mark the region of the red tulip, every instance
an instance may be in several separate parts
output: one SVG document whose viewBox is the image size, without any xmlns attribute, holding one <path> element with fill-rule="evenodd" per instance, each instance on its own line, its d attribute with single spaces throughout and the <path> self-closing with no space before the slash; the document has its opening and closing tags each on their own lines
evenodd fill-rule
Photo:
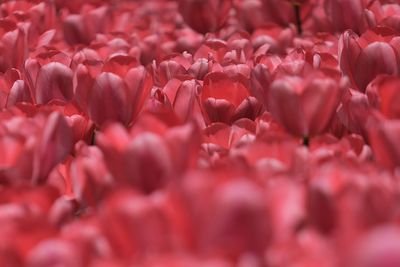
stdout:
<svg viewBox="0 0 400 267">
<path fill-rule="evenodd" d="M 310 136 L 322 133 L 328 126 L 338 106 L 341 95 L 341 89 L 336 81 L 317 72 L 302 79 L 295 77 L 287 77 L 276 80 L 271 84 L 269 100 L 269 108 L 272 114 L 287 130 L 293 134 L 301 136 Z"/>
<path fill-rule="evenodd" d="M 237 260 L 239 256 L 246 251 L 258 255 L 264 251 L 270 240 L 270 227 L 268 223 L 269 216 L 263 194 L 261 188 L 254 183 L 246 179 L 232 179 L 218 182 L 218 177 L 214 177 L 210 180 L 194 176 L 189 178 L 185 183 L 184 201 L 188 204 L 188 212 L 196 230 L 195 235 L 199 251 L 208 255 L 221 255 Z M 212 205 L 213 209 L 209 209 Z"/>
<path fill-rule="evenodd" d="M 0 107 L 4 108 L 5 107 L 10 107 L 14 105 L 19 102 L 33 102 L 32 99 L 31 93 L 25 81 L 21 79 L 21 73 L 16 69 L 10 69 L 2 75 L 0 79 L 0 84 L 1 88 L 0 95 Z"/>
<path fill-rule="evenodd" d="M 2 145 L 4 153 L 2 155 L 1 179 L 3 183 L 7 183 L 16 184 L 29 182 L 34 183 L 41 183 L 47 180 L 47 176 L 54 167 L 65 158 L 72 148 L 72 135 L 71 130 L 61 114 L 54 112 L 47 119 L 39 115 L 32 121 L 22 117 L 3 122 L 3 127 L 8 130 L 3 132 Z"/>
<path fill-rule="evenodd" d="M 188 80 L 180 83 L 180 85 L 174 93 L 170 91 L 166 93 L 177 117 L 183 122 L 186 122 L 194 118 L 200 123 L 204 124 L 203 119 L 201 114 L 200 101 L 199 97 L 201 92 L 201 85 L 195 80 Z"/>
<path fill-rule="evenodd" d="M 375 26 L 368 23 L 374 23 L 369 21 L 366 12 L 366 0 L 325 0 L 324 4 L 324 8 L 326 13 L 332 24 L 333 28 L 337 31 L 344 31 L 350 29 L 358 33 L 362 33 L 371 26 Z"/>
<path fill-rule="evenodd" d="M 114 181 L 104 161 L 104 157 L 99 148 L 85 145 L 80 143 L 76 153 L 76 157 L 65 165 L 62 175 L 66 185 L 66 191 L 65 193 L 72 197 L 82 205 L 96 206 L 109 191 Z"/>
<path fill-rule="evenodd" d="M 377 118 L 379 119 L 371 120 L 367 126 L 368 138 L 373 151 L 377 161 L 385 167 L 393 169 L 400 165 L 400 152 L 398 144 L 398 139 L 397 137 L 400 132 L 400 121 L 396 120 L 388 120 L 381 118 Z"/>
<path fill-rule="evenodd" d="M 399 250 L 400 233 L 397 225 L 388 225 L 379 227 L 368 232 L 357 240 L 351 250 L 350 259 L 349 257 L 347 266 L 364 267 L 379 267 L 377 266 L 394 267 L 400 264 Z"/>
<path fill-rule="evenodd" d="M 262 11 L 266 13 L 267 22 L 274 22 L 278 24 L 283 26 L 287 26 L 290 22 L 294 22 L 295 18 L 295 14 L 291 1 L 282 0 L 261 0 L 263 5 L 263 7 Z"/>
<path fill-rule="evenodd" d="M 247 82 L 243 76 L 239 75 L 233 78 L 229 78 L 226 74 L 217 72 L 210 72 L 204 79 L 203 89 L 201 95 L 203 111 L 207 123 L 216 122 L 221 122 L 230 123 L 240 118 L 255 118 L 260 111 L 260 107 L 256 99 L 250 96 L 247 87 Z"/>
<path fill-rule="evenodd" d="M 179 10 L 184 20 L 190 27 L 199 32 L 204 34 L 208 32 L 214 32 L 218 30 L 224 24 L 228 17 L 230 8 L 232 4 L 232 0 L 205 0 L 207 1 L 199 0 L 179 0 Z"/>
<path fill-rule="evenodd" d="M 370 113 L 370 105 L 367 96 L 364 94 L 354 90 L 345 90 L 344 95 L 343 93 L 342 103 L 338 109 L 338 117 L 341 123 L 349 130 L 353 133 L 361 134 L 364 137 L 366 137 L 366 125 L 368 121 Z"/>
<path fill-rule="evenodd" d="M 123 190 L 113 193 L 103 204 L 99 215 L 104 232 L 112 248 L 115 255 L 132 260 L 136 257 L 144 257 L 146 252 L 157 253 L 167 252 L 172 247 L 171 224 L 163 209 L 161 209 L 163 202 L 167 200 L 162 196 L 143 196 L 133 191 Z"/>
<path fill-rule="evenodd" d="M 78 267 L 82 267 L 85 265 L 83 261 L 84 257 L 84 252 L 79 250 L 75 244 L 62 240 L 50 239 L 41 242 L 35 247 L 30 252 L 27 258 L 27 266 L 34 267 L 48 267 L 61 264 L 65 264 Z"/>
<path fill-rule="evenodd" d="M 132 185 L 138 189 L 148 193 L 164 186 L 169 181 L 172 170 L 172 161 L 170 152 L 167 145 L 161 137 L 151 132 L 144 132 L 130 140 L 128 133 L 118 125 L 112 125 L 105 129 L 104 133 L 98 135 L 97 142 L 104 154 L 108 166 L 115 179 L 122 184 L 128 184 Z"/>
<path fill-rule="evenodd" d="M 0 23 L 0 71 L 5 72 L 11 68 L 21 68 L 25 60 L 28 55 L 28 47 L 26 35 L 26 31 L 22 27 L 18 27 L 14 22 L 7 20 L 2 20 Z"/>
<path fill-rule="evenodd" d="M 385 41 L 384 37 L 371 32 L 366 32 L 363 36 L 359 37 L 350 31 L 347 31 L 341 35 L 339 42 L 339 64 L 344 74 L 348 76 L 354 87 L 363 92 L 366 88 L 369 82 L 373 80 L 378 74 L 391 74 L 395 75 L 399 73 L 399 58 L 398 53 L 392 43 L 396 40 Z"/>
<path fill-rule="evenodd" d="M 312 176 L 308 190 L 307 202 L 307 206 L 309 222 L 314 226 L 322 233 L 331 234 L 337 231 L 342 233 L 336 236 L 343 240 L 345 243 L 354 238 L 364 230 L 390 220 L 394 214 L 392 208 L 395 204 L 395 199 L 392 194 L 393 192 L 393 183 L 391 176 L 373 166 L 366 166 L 366 168 L 360 168 L 361 164 L 346 160 L 340 160 L 323 164 L 312 170 Z"/>
<path fill-rule="evenodd" d="M 400 110 L 397 104 L 400 99 L 400 79 L 396 77 L 392 76 L 379 76 L 370 83 L 366 90 L 369 102 L 371 106 L 376 108 L 385 116 L 390 119 L 400 119 Z"/>
<path fill-rule="evenodd" d="M 102 6 L 95 8 L 89 6 L 85 6 L 80 14 L 72 14 L 65 17 L 63 23 L 63 29 L 65 41 L 71 45 L 82 44 L 88 44 L 96 38 L 96 34 L 103 32 L 105 30 L 109 16 L 109 10 L 107 6 Z"/>
<path fill-rule="evenodd" d="M 118 121 L 128 126 L 137 116 L 141 110 L 152 86 L 152 78 L 143 66 L 135 66 L 125 65 L 126 60 L 131 57 L 124 56 L 122 61 L 117 61 L 117 55 L 107 62 L 116 61 L 111 67 L 110 63 L 106 63 L 103 68 L 104 72 L 100 73 L 100 69 L 95 66 L 80 64 L 77 68 L 76 72 L 77 82 L 75 91 L 77 103 L 82 110 L 87 113 L 90 119 L 94 121 L 98 127 L 109 121 Z"/>
</svg>

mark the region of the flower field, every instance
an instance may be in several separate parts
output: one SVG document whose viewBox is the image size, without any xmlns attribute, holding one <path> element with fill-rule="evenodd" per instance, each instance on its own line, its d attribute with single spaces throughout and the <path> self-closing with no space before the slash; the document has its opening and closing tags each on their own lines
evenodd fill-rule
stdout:
<svg viewBox="0 0 400 267">
<path fill-rule="evenodd" d="M 400 267 L 400 0 L 19 0 L 0 2 L 0 267 L 349 267 Z"/>
</svg>

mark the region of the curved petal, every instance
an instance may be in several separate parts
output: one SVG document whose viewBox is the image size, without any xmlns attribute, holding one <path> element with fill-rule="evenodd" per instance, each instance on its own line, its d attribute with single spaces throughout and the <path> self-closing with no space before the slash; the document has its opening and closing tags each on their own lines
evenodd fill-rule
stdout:
<svg viewBox="0 0 400 267">
<path fill-rule="evenodd" d="M 124 82 L 120 77 L 112 73 L 104 72 L 99 75 L 95 80 L 89 97 L 88 112 L 89 117 L 99 126 L 103 125 L 105 122 L 116 121 L 124 123 L 128 123 L 129 118 L 128 115 L 127 96 Z"/>
<path fill-rule="evenodd" d="M 72 70 L 66 66 L 60 63 L 56 62 L 52 62 L 40 68 L 37 79 L 35 89 L 35 95 L 36 103 L 40 104 L 44 104 L 56 99 L 61 100 L 68 101 L 73 98 L 73 83 L 72 85 L 73 75 Z"/>
</svg>

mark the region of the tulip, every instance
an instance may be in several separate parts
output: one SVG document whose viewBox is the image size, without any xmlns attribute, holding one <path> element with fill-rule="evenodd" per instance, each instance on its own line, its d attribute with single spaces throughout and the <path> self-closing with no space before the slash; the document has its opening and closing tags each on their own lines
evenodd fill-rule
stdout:
<svg viewBox="0 0 400 267">
<path fill-rule="evenodd" d="M 247 83 L 242 75 L 238 75 L 231 79 L 226 74 L 218 72 L 210 72 L 204 79 L 203 89 L 201 95 L 203 113 L 207 123 L 216 122 L 224 122 L 229 124 L 234 121 L 240 118 L 255 118 L 260 111 L 260 107 L 256 99 L 250 96 L 247 87 Z"/>
<path fill-rule="evenodd" d="M 45 104 L 55 100 L 67 102 L 71 101 L 73 97 L 73 71 L 67 66 L 70 62 L 69 57 L 58 51 L 58 53 L 47 53 L 41 54 L 41 58 L 36 59 L 30 58 L 25 61 L 26 82 L 31 92 L 34 99 L 34 103 L 41 104 Z"/>
<path fill-rule="evenodd" d="M 274 22 L 280 25 L 285 26 L 286 26 L 291 22 L 295 21 L 295 15 L 293 11 L 294 9 L 293 4 L 291 1 L 269 0 L 262 0 L 263 7 L 263 11 L 268 15 L 267 17 L 270 22 Z"/>
<path fill-rule="evenodd" d="M 218 177 L 211 177 L 214 179 L 204 179 L 194 176 L 190 176 L 186 179 L 183 195 L 183 201 L 187 202 L 188 212 L 196 230 L 195 235 L 197 246 L 200 252 L 210 255 L 216 254 L 223 255 L 232 259 L 238 259 L 239 255 L 245 252 L 250 252 L 256 255 L 262 254 L 264 250 L 269 243 L 271 235 L 270 228 L 268 221 L 269 216 L 267 206 L 261 188 L 254 183 L 246 179 L 229 179 L 223 183 Z M 206 177 L 211 174 L 205 174 Z M 213 209 L 209 209 L 212 205 Z"/>
<path fill-rule="evenodd" d="M 26 35 L 27 35 L 26 31 L 22 27 L 18 27 L 14 22 L 7 20 L 2 20 L 0 23 L 0 71 L 5 72 L 11 68 L 21 68 L 25 60 L 28 55 L 28 47 Z"/>
<path fill-rule="evenodd" d="M 39 115 L 32 121 L 22 117 L 9 120 L 3 122 L 3 128 L 8 130 L 2 133 L 2 140 L 1 145 L 4 152 L 1 158 L 1 173 L 0 175 L 2 183 L 19 184 L 29 182 L 37 184 L 45 182 L 52 169 L 66 157 L 71 150 L 72 146 L 72 132 L 62 114 L 55 112 L 49 115 L 48 118 L 44 118 Z"/>
<path fill-rule="evenodd" d="M 186 122 L 194 118 L 200 123 L 204 122 L 201 112 L 199 96 L 201 92 L 201 85 L 195 80 L 188 80 L 181 82 L 176 82 L 172 80 L 163 90 L 167 96 L 171 107 L 176 115 L 182 122 Z"/>
<path fill-rule="evenodd" d="M 324 4 L 324 8 L 326 13 L 332 24 L 335 30 L 341 32 L 350 29 L 358 33 L 362 33 L 368 28 L 368 24 L 366 12 L 366 1 L 362 0 L 325 0 Z"/>
<path fill-rule="evenodd" d="M 124 185 L 129 184 L 146 193 L 149 193 L 175 181 L 181 173 L 194 164 L 194 160 L 197 154 L 197 150 L 199 145 L 199 136 L 194 125 L 186 125 L 169 129 L 160 130 L 156 127 L 163 127 L 162 123 L 153 119 L 154 124 L 150 125 L 150 129 L 143 130 L 137 133 L 134 131 L 130 134 L 118 124 L 112 124 L 98 135 L 97 142 L 104 155 L 108 167 L 111 173 L 118 184 Z M 137 127 L 140 129 L 140 120 Z M 174 158 L 170 157 L 174 154 Z"/>
<path fill-rule="evenodd" d="M 400 79 L 396 77 L 392 76 L 385 76 L 379 76 L 373 81 L 369 85 L 366 90 L 366 94 L 371 105 L 380 111 L 383 115 L 389 119 L 400 119 L 400 110 L 397 104 L 400 99 Z"/>
<path fill-rule="evenodd" d="M 398 139 L 397 137 L 400 131 L 400 121 L 396 120 L 387 120 L 378 116 L 378 118 L 370 121 L 370 123 L 366 126 L 368 134 L 368 139 L 369 141 L 377 161 L 384 166 L 388 168 L 393 169 L 400 165 L 400 151 L 398 145 Z"/>
<path fill-rule="evenodd" d="M 364 137 L 367 137 L 366 130 L 366 125 L 369 119 L 370 109 L 370 105 L 368 99 L 366 95 L 355 90 L 350 90 L 345 91 L 343 95 L 342 102 L 337 112 L 339 120 L 350 132 L 360 134 Z"/>
<path fill-rule="evenodd" d="M 0 79 L 0 84 L 1 88 L 0 95 L 0 107 L 10 107 L 20 102 L 26 102 L 33 103 L 31 93 L 25 81 L 21 79 L 21 73 L 16 69 L 10 69 L 2 75 Z"/>
<path fill-rule="evenodd" d="M 42 266 L 47 267 L 53 266 L 55 264 L 67 264 L 73 266 L 81 267 L 84 266 L 83 259 L 83 251 L 79 251 L 75 244 L 62 240 L 53 240 L 49 239 L 41 242 L 35 247 L 30 252 L 27 258 L 27 266 L 36 267 Z"/>
<path fill-rule="evenodd" d="M 389 224 L 389 225 L 379 227 L 371 230 L 354 242 L 348 262 L 348 266 L 363 267 L 376 267 L 380 266 L 391 267 L 397 266 L 400 262 L 399 252 L 400 236 L 400 232 L 397 225 L 393 225 Z"/>
<path fill-rule="evenodd" d="M 171 222 L 167 216 L 165 209 L 161 209 L 168 200 L 162 195 L 157 196 L 153 195 L 148 196 L 140 195 L 134 190 L 120 190 L 115 192 L 107 198 L 102 206 L 99 215 L 101 225 L 114 254 L 125 259 L 133 259 L 136 257 L 142 257 L 147 253 L 153 253 L 157 255 L 168 251 L 172 246 L 172 238 L 171 234 L 172 228 Z"/>
<path fill-rule="evenodd" d="M 77 14 L 72 14 L 65 17 L 63 23 L 63 30 L 65 41 L 71 45 L 80 44 L 88 44 L 95 39 L 95 35 L 104 31 L 107 24 L 106 24 L 109 17 L 109 10 L 107 6 L 101 6 L 97 8 L 93 8 L 89 6 L 85 6 L 83 13 Z"/>
<path fill-rule="evenodd" d="M 364 92 L 368 84 L 379 74 L 386 74 L 395 75 L 399 73 L 399 60 L 398 53 L 393 45 L 395 45 L 395 38 L 387 42 L 383 37 L 369 31 L 360 37 L 350 31 L 346 31 L 341 36 L 339 42 L 339 61 L 340 67 L 343 73 L 348 76 L 354 87 L 360 91 Z"/>
<path fill-rule="evenodd" d="M 104 72 L 100 73 L 100 69 L 96 65 L 92 66 L 89 64 L 79 64 L 76 71 L 76 80 L 75 99 L 78 105 L 98 127 L 109 121 L 118 121 L 127 125 L 131 124 L 141 110 L 152 86 L 152 77 L 143 66 L 131 65 L 128 60 L 130 56 L 123 56 L 120 62 L 118 58 L 121 56 L 115 56 L 106 63 L 103 68 Z"/>
<path fill-rule="evenodd" d="M 285 77 L 274 81 L 271 85 L 269 99 L 269 109 L 273 116 L 292 134 L 304 137 L 311 136 L 322 133 L 328 126 L 338 106 L 341 95 L 341 89 L 336 81 L 317 72 L 302 79 L 295 77 Z"/>
<path fill-rule="evenodd" d="M 179 0 L 179 10 L 184 20 L 190 27 L 199 32 L 203 34 L 210 32 L 214 32 L 218 30 L 227 20 L 232 3 L 232 0 L 209 0 L 205 1 L 201 0 Z"/>
</svg>

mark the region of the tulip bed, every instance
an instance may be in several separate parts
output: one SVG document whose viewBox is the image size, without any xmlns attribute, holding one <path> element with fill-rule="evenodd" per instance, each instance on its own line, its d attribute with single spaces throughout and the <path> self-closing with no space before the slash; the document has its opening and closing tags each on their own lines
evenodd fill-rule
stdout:
<svg viewBox="0 0 400 267">
<path fill-rule="evenodd" d="M 0 267 L 118 267 L 122 266 L 173 267 L 399 267 L 400 260 L 400 0 L 174 0 L 56 0 L 36 1 L 0 1 Z"/>
</svg>

